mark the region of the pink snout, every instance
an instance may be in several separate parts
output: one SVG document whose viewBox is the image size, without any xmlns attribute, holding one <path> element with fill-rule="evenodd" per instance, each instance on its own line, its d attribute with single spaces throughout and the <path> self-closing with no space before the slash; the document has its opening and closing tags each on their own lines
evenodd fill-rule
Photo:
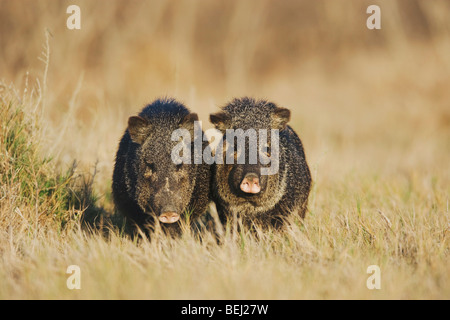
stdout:
<svg viewBox="0 0 450 320">
<path fill-rule="evenodd" d="M 243 192 L 252 194 L 256 194 L 260 192 L 261 190 L 259 179 L 256 175 L 247 175 L 242 181 L 240 185 L 240 188 Z"/>
<path fill-rule="evenodd" d="M 167 223 L 168 224 L 177 222 L 180 218 L 180 216 L 175 212 L 163 212 L 159 217 L 159 221 L 163 223 Z"/>
</svg>

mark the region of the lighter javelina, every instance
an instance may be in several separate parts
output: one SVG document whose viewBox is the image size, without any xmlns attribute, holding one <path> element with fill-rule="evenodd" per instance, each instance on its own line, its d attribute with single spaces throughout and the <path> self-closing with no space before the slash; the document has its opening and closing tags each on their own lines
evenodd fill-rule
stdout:
<svg viewBox="0 0 450 320">
<path fill-rule="evenodd" d="M 205 212 L 209 202 L 210 176 L 210 167 L 206 164 L 176 164 L 172 161 L 171 152 L 178 141 L 171 141 L 173 131 L 182 128 L 193 132 L 194 122 L 199 119 L 195 113 L 190 113 L 185 106 L 173 99 L 162 99 L 155 101 L 143 109 L 139 115 L 130 117 L 128 121 L 128 127 L 120 142 L 115 163 L 112 188 L 114 200 L 117 210 L 140 227 L 154 223 L 155 218 L 170 229 L 179 229 L 179 219 L 183 214 L 190 213 L 191 221 Z"/>
<path fill-rule="evenodd" d="M 279 135 L 278 169 L 276 173 L 271 175 L 262 175 L 261 170 L 271 165 L 262 164 L 260 157 L 255 164 L 249 164 L 249 139 L 246 138 L 245 151 L 245 164 L 228 164 L 226 160 L 221 164 L 215 163 L 212 172 L 212 197 L 216 205 L 220 219 L 224 222 L 234 216 L 243 221 L 245 226 L 255 222 L 265 226 L 269 225 L 280 226 L 286 217 L 292 214 L 298 214 L 299 217 L 304 218 L 307 207 L 307 201 L 311 184 L 311 178 L 301 141 L 291 127 L 287 125 L 290 118 L 290 110 L 278 107 L 273 103 L 262 100 L 257 101 L 251 98 L 235 99 L 223 108 L 221 112 L 209 115 L 211 122 L 224 134 L 223 141 L 227 139 L 226 129 L 242 129 L 245 133 L 250 129 L 254 129 L 260 138 L 260 129 L 268 133 L 267 139 L 257 139 L 258 150 L 271 150 L 271 129 L 278 129 Z M 261 141 L 267 141 L 264 146 L 260 145 Z M 224 152 L 227 145 L 224 141 Z M 265 154 L 270 158 L 270 153 Z M 238 153 L 235 158 L 239 157 Z"/>
</svg>

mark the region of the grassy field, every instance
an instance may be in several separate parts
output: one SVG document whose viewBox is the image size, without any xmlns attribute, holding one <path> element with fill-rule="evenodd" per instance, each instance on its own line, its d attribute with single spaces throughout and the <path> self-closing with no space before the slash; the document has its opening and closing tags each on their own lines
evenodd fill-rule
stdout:
<svg viewBox="0 0 450 320">
<path fill-rule="evenodd" d="M 449 227 L 450 171 L 450 26 L 448 1 L 272 1 L 77 1 L 82 11 L 81 30 L 66 29 L 68 1 L 0 1 L 0 299 L 450 299 Z M 129 116 L 137 113 L 146 103 L 165 95 L 178 98 L 199 114 L 205 128 L 209 128 L 208 115 L 233 98 L 245 95 L 266 98 L 292 110 L 291 123 L 303 142 L 314 182 L 305 221 L 291 220 L 284 230 L 226 233 L 220 246 L 209 233 L 193 234 L 188 230 L 176 240 L 157 232 L 150 240 L 133 240 L 122 233 L 120 217 L 115 217 L 111 194 L 111 177 L 115 152 Z M 366 29 L 366 7 L 377 3 L 382 9 L 382 30 Z M 81 272 L 81 290 L 69 290 L 66 284 L 69 265 L 79 265 Z M 369 265 L 381 267 L 381 289 L 369 290 L 366 285 Z M 113 224 L 107 232 L 87 231 L 82 221 L 94 222 L 95 226 Z"/>
</svg>

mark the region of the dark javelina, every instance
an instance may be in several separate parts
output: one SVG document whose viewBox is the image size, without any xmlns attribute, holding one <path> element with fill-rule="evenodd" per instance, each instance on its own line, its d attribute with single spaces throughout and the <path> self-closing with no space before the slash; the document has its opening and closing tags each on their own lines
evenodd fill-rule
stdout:
<svg viewBox="0 0 450 320">
<path fill-rule="evenodd" d="M 210 120 L 223 134 L 224 159 L 226 151 L 227 129 L 242 129 L 244 133 L 253 128 L 258 135 L 257 144 L 258 150 L 271 150 L 271 129 L 279 129 L 279 158 L 278 171 L 271 175 L 262 175 L 260 171 L 270 165 L 262 164 L 259 156 L 256 163 L 250 165 L 249 152 L 251 146 L 249 136 L 245 138 L 245 159 L 244 164 L 237 164 L 236 160 L 233 165 L 224 160 L 222 164 L 216 163 L 213 168 L 212 187 L 212 198 L 216 204 L 218 213 L 222 223 L 234 216 L 242 220 L 245 226 L 257 221 L 264 226 L 271 225 L 279 227 L 282 223 L 283 219 L 294 212 L 304 219 L 311 182 L 311 178 L 301 141 L 291 127 L 287 125 L 290 118 L 290 110 L 278 107 L 274 103 L 245 97 L 240 99 L 235 99 L 223 108 L 221 112 L 210 115 Z M 260 130 L 268 132 L 267 139 L 260 139 Z M 264 146 L 259 145 L 261 141 L 267 141 Z M 240 154 L 235 154 L 234 159 L 238 158 Z M 270 158 L 270 153 L 265 154 Z"/>
<path fill-rule="evenodd" d="M 187 212 L 191 213 L 191 221 L 205 212 L 209 201 L 210 177 L 210 167 L 206 164 L 176 164 L 172 161 L 171 154 L 173 147 L 180 142 L 170 139 L 175 129 L 186 129 L 190 131 L 193 138 L 194 121 L 198 120 L 197 114 L 191 113 L 185 106 L 173 99 L 162 99 L 155 101 L 143 109 L 138 116 L 131 116 L 128 121 L 128 127 L 121 140 L 117 153 L 113 176 L 112 190 L 116 209 L 123 215 L 140 227 L 153 223 L 155 217 L 167 227 L 179 231 L 178 221 L 183 214 Z"/>
</svg>

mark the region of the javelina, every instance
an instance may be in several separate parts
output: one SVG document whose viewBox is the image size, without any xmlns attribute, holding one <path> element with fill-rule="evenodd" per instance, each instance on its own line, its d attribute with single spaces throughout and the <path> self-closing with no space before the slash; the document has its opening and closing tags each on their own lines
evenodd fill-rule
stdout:
<svg viewBox="0 0 450 320">
<path fill-rule="evenodd" d="M 229 217 L 237 216 L 247 225 L 253 222 L 258 222 L 264 226 L 270 225 L 281 226 L 284 217 L 296 212 L 303 219 L 307 208 L 307 201 L 310 190 L 311 178 L 301 141 L 292 128 L 286 124 L 290 119 L 290 111 L 285 108 L 281 108 L 270 102 L 245 97 L 240 99 L 235 99 L 223 108 L 221 112 L 210 115 L 210 120 L 223 134 L 223 149 L 226 153 L 228 141 L 234 144 L 235 137 L 229 135 L 238 131 L 244 132 L 245 142 L 245 150 L 234 148 L 231 152 L 235 151 L 234 159 L 241 157 L 241 163 L 234 161 L 223 161 L 223 165 L 216 160 L 212 174 L 212 198 L 215 202 L 220 219 L 224 223 Z M 265 152 L 270 161 L 263 163 L 259 156 L 253 164 L 249 161 L 251 155 L 250 149 L 256 145 L 253 151 Z M 278 160 L 276 171 L 268 175 L 267 168 Z M 251 129 L 259 138 L 251 141 L 250 134 Z M 275 147 L 273 139 L 278 134 L 279 145 Z M 267 137 L 261 140 L 263 132 L 267 132 Z M 270 156 L 270 149 L 277 152 Z M 266 170 L 265 174 L 261 173 Z"/>
<path fill-rule="evenodd" d="M 178 142 L 172 140 L 172 133 L 178 129 L 186 129 L 193 133 L 194 121 L 198 120 L 197 114 L 191 112 L 182 104 L 173 99 L 159 99 L 144 108 L 139 115 L 130 117 L 128 121 L 128 127 L 121 139 L 117 153 L 113 176 L 112 188 L 114 201 L 118 211 L 126 217 L 130 219 L 139 227 L 154 223 L 155 217 L 165 225 L 174 224 L 176 229 L 179 223 L 173 224 L 179 220 L 184 213 L 189 212 L 192 221 L 197 217 L 204 213 L 209 202 L 210 168 L 207 164 L 188 164 L 184 163 L 176 164 L 172 161 L 171 154 L 174 147 Z"/>
</svg>

